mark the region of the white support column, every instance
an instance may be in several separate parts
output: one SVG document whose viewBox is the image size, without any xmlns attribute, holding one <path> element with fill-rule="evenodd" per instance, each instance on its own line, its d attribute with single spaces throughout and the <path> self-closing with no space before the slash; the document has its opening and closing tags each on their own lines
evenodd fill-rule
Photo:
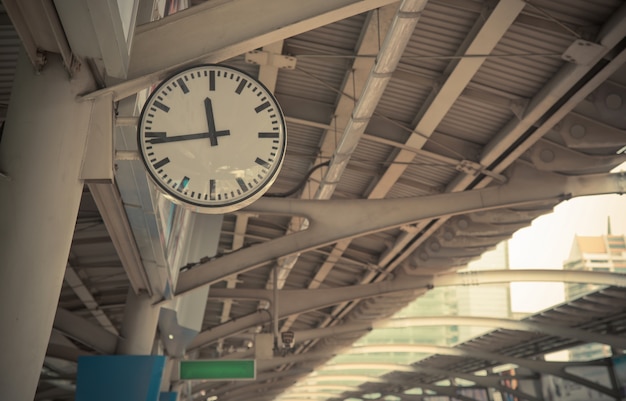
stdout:
<svg viewBox="0 0 626 401">
<path fill-rule="evenodd" d="M 121 331 L 116 351 L 118 354 L 133 355 L 151 355 L 152 353 L 158 321 L 160 308 L 153 305 L 154 300 L 146 293 L 136 294 L 131 287 L 128 292 Z"/>
<path fill-rule="evenodd" d="M 76 102 L 77 96 L 94 88 L 88 69 L 84 68 L 70 80 L 60 57 L 51 54 L 42 72 L 36 73 L 23 51 L 19 60 L 6 122 L 0 145 L 0 170 L 7 176 L 0 179 L 0 321 L 3 327 L 0 344 L 0 354 L 4 362 L 0 368 L 0 386 L 3 398 L 18 401 L 33 400 L 51 331 L 64 275 L 83 187 L 80 177 L 93 102 Z"/>
</svg>

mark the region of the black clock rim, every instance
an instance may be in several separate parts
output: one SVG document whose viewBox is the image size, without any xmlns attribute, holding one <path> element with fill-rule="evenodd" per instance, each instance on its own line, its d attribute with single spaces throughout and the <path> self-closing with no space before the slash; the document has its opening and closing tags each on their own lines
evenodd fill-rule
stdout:
<svg viewBox="0 0 626 401">
<path fill-rule="evenodd" d="M 136 135 L 137 145 L 142 162 L 151 179 L 165 194 L 173 200 L 184 205 L 216 210 L 223 209 L 229 209 L 239 204 L 243 204 L 242 208 L 249 205 L 246 202 L 262 191 L 267 191 L 276 178 L 282 167 L 286 151 L 287 143 L 287 133 L 285 117 L 278 101 L 272 92 L 259 80 L 248 73 L 238 68 L 223 64 L 207 63 L 198 64 L 179 69 L 170 74 L 159 83 L 152 91 L 147 98 L 142 108 L 137 125 Z M 279 114 L 284 139 L 283 140 L 282 148 L 279 153 L 280 157 L 277 168 L 271 172 L 265 181 L 267 185 L 259 186 L 245 197 L 232 201 L 216 204 L 210 204 L 195 202 L 180 196 L 173 191 L 156 177 L 148 164 L 141 141 L 141 130 L 144 119 L 144 115 L 148 106 L 157 95 L 162 87 L 173 78 L 184 72 L 203 67 L 218 67 L 232 70 L 249 78 L 265 90 L 268 95 L 276 106 Z"/>
</svg>

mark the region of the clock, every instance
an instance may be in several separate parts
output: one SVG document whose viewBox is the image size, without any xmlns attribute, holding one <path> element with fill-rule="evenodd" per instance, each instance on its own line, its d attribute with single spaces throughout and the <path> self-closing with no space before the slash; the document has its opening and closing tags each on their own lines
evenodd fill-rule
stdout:
<svg viewBox="0 0 626 401">
<path fill-rule="evenodd" d="M 172 201 L 200 212 L 218 214 L 235 211 L 250 204 L 262 196 L 276 179 L 283 161 L 286 147 L 286 129 L 284 117 L 276 99 L 262 83 L 240 70 L 222 65 L 199 65 L 181 71 L 164 80 L 151 94 L 144 105 L 138 124 L 138 149 L 149 175 Z"/>
</svg>

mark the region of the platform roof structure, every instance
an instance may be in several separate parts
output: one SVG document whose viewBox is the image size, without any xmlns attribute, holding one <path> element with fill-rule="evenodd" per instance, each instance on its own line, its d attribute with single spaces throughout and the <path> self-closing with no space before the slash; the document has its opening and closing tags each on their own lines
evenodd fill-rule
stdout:
<svg viewBox="0 0 626 401">
<path fill-rule="evenodd" d="M 158 306 L 202 288 L 209 288 L 199 334 L 181 345 L 161 326 L 157 341 L 161 348 L 193 359 L 237 358 L 258 333 L 332 331 L 349 324 L 364 328 L 327 337 L 317 336 L 296 343 L 292 361 L 273 359 L 254 382 L 237 385 L 238 391 L 257 394 L 259 400 L 270 401 L 360 338 L 369 327 L 390 316 L 434 286 L 474 281 L 454 273 L 569 197 L 624 192 L 625 177 L 606 174 L 626 160 L 626 6 L 620 0 L 502 0 L 498 1 L 420 0 L 322 0 L 304 3 L 285 0 L 190 0 L 188 8 L 166 16 L 161 2 L 136 2 L 87 1 L 78 7 L 58 0 L 28 4 L 13 0 L 3 0 L 0 17 L 0 98 L 10 109 L 12 84 L 20 47 L 35 69 L 46 72 L 46 60 L 61 57 L 69 81 L 77 70 L 89 70 L 98 87 L 81 95 L 79 101 L 108 102 L 114 112 L 111 134 L 103 140 L 112 147 L 86 156 L 98 159 L 95 175 L 86 178 L 51 339 L 36 400 L 64 400 L 73 398 L 72 378 L 78 354 L 115 354 L 130 292 L 150 295 Z M 180 68 L 199 63 L 224 63 L 258 77 L 276 95 L 287 120 L 288 144 L 284 165 L 268 195 L 246 209 L 220 216 L 193 214 L 162 199 L 148 178 L 136 150 L 136 121 L 147 89 Z M 614 287 L 531 319 L 532 323 L 549 319 L 554 325 L 609 335 L 623 334 L 623 279 L 612 275 L 568 277 L 576 282 L 588 278 Z M 507 357 L 530 357 L 585 341 L 532 333 L 526 342 L 502 328 L 462 346 L 477 349 L 485 346 Z M 423 363 L 464 373 L 488 367 L 474 359 L 436 356 Z M 174 266 L 167 259 L 174 251 L 167 235 L 179 237 L 187 252 Z M 233 383 L 216 382 L 193 389 L 195 397 L 227 389 Z M 385 382 L 367 384 L 368 393 L 390 388 Z M 426 386 L 441 378 L 433 373 L 419 376 Z M 236 399 L 240 393 L 225 391 L 220 400 Z M 505 273 L 490 280 L 516 280 Z M 596 327 L 598 316 L 606 314 L 608 321 Z M 404 373 L 392 373 L 389 378 L 405 380 Z M 293 374 L 282 380 L 278 373 L 287 371 Z M 208 246 L 199 240 L 215 236 Z M 563 280 L 563 276 L 544 277 L 551 281 Z"/>
</svg>

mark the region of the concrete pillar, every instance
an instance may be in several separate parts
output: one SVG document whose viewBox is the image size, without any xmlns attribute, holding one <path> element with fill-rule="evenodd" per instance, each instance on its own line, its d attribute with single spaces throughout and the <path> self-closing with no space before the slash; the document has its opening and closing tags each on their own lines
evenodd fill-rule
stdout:
<svg viewBox="0 0 626 401">
<path fill-rule="evenodd" d="M 0 332 L 0 391 L 3 399 L 15 401 L 29 401 L 33 400 L 49 340 L 67 261 L 83 187 L 80 176 L 93 102 L 76 102 L 77 95 L 94 90 L 93 80 L 85 67 L 70 78 L 57 55 L 49 55 L 48 62 L 40 73 L 35 73 L 23 51 L 20 56 L 3 134 L 0 143 L 0 171 L 7 177 L 0 177 L 0 321 L 2 325 Z"/>
</svg>

